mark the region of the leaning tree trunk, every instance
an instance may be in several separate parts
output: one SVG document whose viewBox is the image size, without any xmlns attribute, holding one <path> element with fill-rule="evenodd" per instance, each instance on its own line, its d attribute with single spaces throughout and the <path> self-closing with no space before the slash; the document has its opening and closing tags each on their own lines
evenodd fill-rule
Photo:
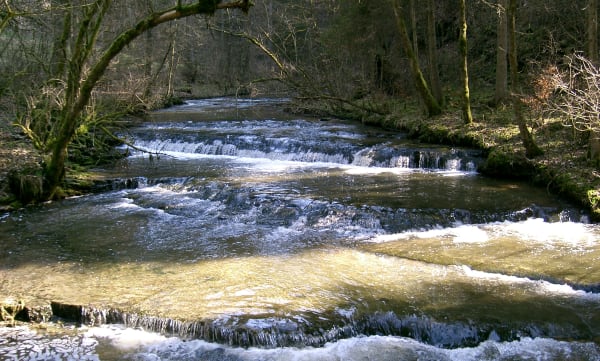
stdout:
<svg viewBox="0 0 600 361">
<path fill-rule="evenodd" d="M 527 126 L 522 107 L 523 107 L 521 100 L 518 94 L 518 83 L 519 85 L 518 72 L 516 34 L 516 11 L 517 7 L 516 0 L 510 0 L 509 13 L 509 55 L 510 73 L 512 92 L 512 101 L 514 109 L 515 120 L 518 126 L 521 138 L 528 158 L 532 158 L 543 154 L 543 152 L 536 144 Z"/>
<path fill-rule="evenodd" d="M 441 107 L 432 94 L 422 72 L 416 55 L 413 50 L 413 46 L 411 43 L 403 16 L 401 5 L 399 4 L 399 0 L 395 0 L 393 6 L 394 13 L 402 47 L 409 59 L 411 71 L 414 79 L 417 90 L 425 105 L 428 115 L 431 116 L 438 115 L 442 113 Z"/>
<path fill-rule="evenodd" d="M 107 69 L 112 59 L 116 57 L 124 48 L 139 36 L 150 29 L 167 22 L 197 14 L 211 14 L 220 9 L 238 8 L 247 11 L 250 5 L 250 0 L 231 1 L 223 3 L 219 1 L 209 0 L 201 0 L 191 4 L 182 6 L 179 2 L 176 6 L 163 11 L 153 13 L 119 35 L 112 42 L 95 63 L 90 66 L 89 72 L 84 80 L 82 73 L 82 69 L 91 52 L 94 40 L 102 20 L 102 15 L 95 18 L 90 14 L 90 18 L 95 20 L 95 24 L 81 24 L 78 37 L 71 59 L 76 69 L 70 69 L 67 92 L 64 106 L 58 122 L 59 131 L 52 144 L 50 157 L 46 163 L 44 171 L 44 189 L 43 198 L 50 199 L 58 196 L 57 192 L 65 176 L 65 163 L 68 147 L 73 138 L 80 123 L 80 115 L 89 102 L 94 88 Z M 110 0 L 103 1 L 98 0 L 96 4 L 107 9 L 110 4 Z M 91 30 L 90 34 L 84 33 Z"/>
</svg>

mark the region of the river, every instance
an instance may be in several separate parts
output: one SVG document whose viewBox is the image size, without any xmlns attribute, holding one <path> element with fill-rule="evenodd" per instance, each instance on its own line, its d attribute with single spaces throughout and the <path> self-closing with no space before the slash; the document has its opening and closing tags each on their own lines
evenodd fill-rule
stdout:
<svg viewBox="0 0 600 361">
<path fill-rule="evenodd" d="M 104 180 L 96 193 L 0 215 L 0 295 L 22 299 L 29 305 L 54 304 L 55 316 L 66 316 L 63 305 L 73 305 L 78 320 L 54 318 L 42 327 L 0 328 L 0 359 L 177 360 L 558 360 L 600 360 L 600 226 L 589 223 L 586 213 L 541 189 L 524 183 L 484 178 L 475 171 L 482 160 L 480 151 L 415 143 L 401 134 L 337 119 L 315 119 L 283 112 L 285 100 L 219 98 L 189 101 L 182 105 L 152 113 L 148 122 L 130 129 L 126 135 L 136 147 L 125 160 L 97 172 Z"/>
</svg>

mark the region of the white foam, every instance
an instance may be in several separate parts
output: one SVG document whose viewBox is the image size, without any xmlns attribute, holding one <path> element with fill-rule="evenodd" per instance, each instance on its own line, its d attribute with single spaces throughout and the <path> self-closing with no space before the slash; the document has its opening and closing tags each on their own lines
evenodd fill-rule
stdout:
<svg viewBox="0 0 600 361">
<path fill-rule="evenodd" d="M 122 351 L 134 351 L 146 346 L 162 344 L 168 341 L 168 338 L 159 334 L 136 329 L 127 328 L 117 325 L 112 325 L 108 326 L 90 328 L 84 335 L 89 338 L 98 339 L 105 339 L 110 340 L 110 344 L 114 347 Z"/>
<path fill-rule="evenodd" d="M 501 227 L 496 226 L 496 232 L 501 235 L 517 235 L 520 239 L 534 242 L 547 244 L 549 243 L 575 245 L 593 245 L 598 243 L 598 235 L 593 233 L 593 228 L 589 225 L 572 222 L 561 222 L 549 223 L 539 218 L 532 218 L 522 222 L 504 222 Z"/>
<path fill-rule="evenodd" d="M 268 152 L 250 149 L 238 149 L 234 144 L 226 144 L 218 139 L 209 144 L 201 143 L 192 143 L 168 140 L 137 141 L 136 147 L 144 151 L 165 155 L 182 160 L 187 160 L 209 158 L 227 158 L 241 162 L 254 165 L 264 170 L 281 171 L 290 168 L 321 167 L 336 167 L 344 170 L 347 174 L 356 175 L 374 175 L 386 173 L 401 174 L 412 172 L 420 172 L 437 173 L 447 177 L 457 177 L 476 174 L 475 170 L 460 171 L 460 163 L 450 163 L 445 169 L 429 168 L 425 169 L 419 165 L 411 168 L 410 157 L 406 156 L 392 157 L 388 162 L 374 163 L 372 157 L 361 155 L 362 151 L 354 155 L 353 161 L 349 165 L 349 160 L 345 154 L 331 154 L 311 151 L 290 153 L 276 150 Z M 143 154 L 133 151 L 131 157 L 138 157 Z M 277 165 L 269 164 L 266 168 L 265 163 L 275 163 L 282 162 Z"/>
<path fill-rule="evenodd" d="M 596 226 L 581 223 L 569 222 L 557 222 L 551 223 L 539 218 L 533 218 L 520 222 L 513 222 L 509 221 L 476 225 L 459 225 L 455 227 L 441 228 L 423 231 L 418 230 L 395 234 L 379 235 L 368 241 L 375 243 L 380 243 L 417 238 L 450 238 L 456 243 L 483 243 L 497 238 L 510 237 L 518 239 L 524 242 L 537 243 L 547 247 L 561 245 L 577 248 L 582 246 L 593 247 L 599 244 L 600 229 Z"/>
<path fill-rule="evenodd" d="M 459 269 L 468 277 L 513 285 L 518 285 L 526 287 L 532 291 L 542 295 L 550 295 L 566 297 L 593 302 L 600 302 L 600 294 L 588 292 L 581 290 L 577 290 L 566 284 L 557 284 L 542 280 L 533 280 L 529 278 L 479 271 L 463 265 L 464 266 L 456 266 L 456 269 Z"/>
<path fill-rule="evenodd" d="M 489 239 L 487 232 L 476 226 L 464 225 L 453 229 L 452 235 L 454 243 L 486 243 Z"/>
<path fill-rule="evenodd" d="M 251 289 L 245 289 L 237 291 L 233 294 L 233 296 L 238 297 L 247 297 L 256 295 L 256 291 L 255 291 Z"/>
<path fill-rule="evenodd" d="M 449 351 L 447 352 L 449 359 L 458 361 L 469 360 L 543 360 L 550 361 L 554 360 L 559 361 L 571 359 L 580 360 L 600 360 L 600 350 L 597 345 L 590 343 L 583 343 L 556 341 L 551 339 L 539 338 L 533 339 L 529 338 L 525 338 L 519 341 L 499 343 L 491 341 L 487 341 L 475 348 L 466 348 Z"/>
<path fill-rule="evenodd" d="M 387 173 L 396 174 L 403 174 L 417 172 L 422 172 L 423 170 L 416 168 L 405 168 L 397 167 L 393 168 L 385 167 L 379 167 L 357 166 L 343 166 L 345 173 L 352 175 L 375 175 Z"/>
<path fill-rule="evenodd" d="M 462 225 L 457 227 L 445 228 L 441 228 L 424 231 L 411 231 L 402 233 L 378 235 L 366 241 L 376 243 L 383 243 L 395 241 L 406 240 L 413 238 L 419 238 L 423 239 L 430 238 L 441 238 L 450 239 L 455 243 L 486 243 L 490 238 L 488 232 L 480 226 L 474 225 Z"/>
<path fill-rule="evenodd" d="M 357 310 L 356 309 L 355 307 L 352 307 L 347 309 L 341 308 L 336 308 L 336 313 L 348 319 L 352 319 Z"/>
<path fill-rule="evenodd" d="M 557 361 L 566 359 L 589 360 L 600 360 L 600 347 L 592 343 L 558 341 L 545 338 L 526 338 L 511 342 L 498 342 L 494 334 L 488 340 L 473 348 L 442 349 L 407 338 L 390 336 L 356 337 L 329 343 L 319 348 L 310 347 L 302 348 L 287 347 L 270 349 L 233 347 L 197 340 L 184 340 L 174 337 L 167 337 L 151 332 L 128 328 L 118 325 L 108 325 L 86 329 L 81 336 L 44 337 L 26 328 L 0 328 L 0 358 L 7 360 L 89 360 L 114 359 L 118 354 L 121 359 L 146 361 L 153 360 L 174 360 L 207 359 L 214 360 L 229 359 L 243 361 L 262 360 L 267 361 L 292 360 L 297 361 L 371 360 L 376 359 L 381 361 L 396 360 L 413 360 L 476 361 L 484 359 L 489 361 L 517 359 Z M 273 320 L 266 319 L 251 321 L 247 326 L 257 329 L 267 329 L 274 325 Z"/>
<path fill-rule="evenodd" d="M 548 360 L 564 360 L 566 356 L 575 359 L 600 360 L 600 350 L 596 344 L 557 341 L 543 338 L 533 339 L 526 338 L 519 341 L 501 343 L 493 340 L 487 341 L 474 348 L 442 349 L 415 341 L 407 338 L 387 336 L 371 336 L 350 338 L 327 344 L 321 348 L 308 347 L 300 349 L 291 347 L 270 349 L 248 348 L 234 348 L 196 340 L 184 342 L 174 338 L 160 340 L 156 343 L 144 346 L 131 355 L 132 360 L 171 360 L 188 359 L 193 355 L 194 359 L 233 359 L 243 361 L 259 360 L 268 361 L 290 360 L 297 361 L 378 360 L 382 361 L 395 360 L 427 360 L 460 361 L 523 359 Z M 267 324 L 253 324 L 248 326 L 263 328 Z"/>
<path fill-rule="evenodd" d="M 126 198 L 122 198 L 121 201 L 109 207 L 111 209 L 136 209 L 140 208 L 138 205 L 134 204 L 132 199 Z"/>
<path fill-rule="evenodd" d="M 94 339 L 79 335 L 71 336 L 62 336 L 60 335 L 39 333 L 24 326 L 18 326 L 16 327 L 0 327 L 0 360 L 15 361 L 54 360 L 77 361 L 99 361 L 100 357 L 95 352 L 98 342 Z"/>
</svg>

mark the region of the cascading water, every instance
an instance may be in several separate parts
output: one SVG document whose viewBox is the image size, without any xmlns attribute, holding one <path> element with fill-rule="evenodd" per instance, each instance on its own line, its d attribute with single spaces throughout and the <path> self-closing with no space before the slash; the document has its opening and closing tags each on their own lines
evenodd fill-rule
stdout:
<svg viewBox="0 0 600 361">
<path fill-rule="evenodd" d="M 30 305 L 50 305 L 54 314 L 88 326 L 47 331 L 24 327 L 0 329 L 0 359 L 116 359 L 305 360 L 364 359 L 376 354 L 378 359 L 495 360 L 535 359 L 550 360 L 598 360 L 600 331 L 600 227 L 586 223 L 583 213 L 540 190 L 524 184 L 482 178 L 474 171 L 481 160 L 479 151 L 414 144 L 401 135 L 338 120 L 296 119 L 278 111 L 282 101 L 221 99 L 199 100 L 153 114 L 152 121 L 131 130 L 129 136 L 136 146 L 153 154 L 136 152 L 113 168 L 100 171 L 107 180 L 97 183 L 102 192 L 0 216 L 0 240 L 3 246 L 0 293 L 22 298 Z"/>
<path fill-rule="evenodd" d="M 410 148 L 402 136 L 382 133 L 370 135 L 353 133 L 353 127 L 337 123 L 322 123 L 304 120 L 283 121 L 275 120 L 245 120 L 239 121 L 167 122 L 149 125 L 132 133 L 137 147 L 153 153 L 184 157 L 215 155 L 308 163 L 321 163 L 362 167 L 393 168 L 412 168 L 454 171 L 474 171 L 481 152 L 445 148 L 419 147 L 414 143 Z M 384 138 L 392 137 L 392 141 L 383 141 Z"/>
</svg>

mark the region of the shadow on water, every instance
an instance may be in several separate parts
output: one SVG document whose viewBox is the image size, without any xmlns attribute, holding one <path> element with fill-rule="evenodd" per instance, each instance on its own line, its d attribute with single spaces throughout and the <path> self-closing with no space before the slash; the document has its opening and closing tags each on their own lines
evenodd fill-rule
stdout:
<svg viewBox="0 0 600 361">
<path fill-rule="evenodd" d="M 2 219 L 2 243 L 9 251 L 2 256 L 3 292 L 26 295 L 36 300 L 86 306 L 90 312 L 79 320 L 85 323 L 116 322 L 160 332 L 242 346 L 267 346 L 314 345 L 358 335 L 397 335 L 444 347 L 473 346 L 492 336 L 507 342 L 525 336 L 585 340 L 598 340 L 598 302 L 597 294 L 586 295 L 572 289 L 558 292 L 534 290 L 551 284 L 519 278 L 494 280 L 494 274 L 532 275 L 521 267 L 531 267 L 551 278 L 556 266 L 541 267 L 547 259 L 557 258 L 552 250 L 542 258 L 545 248 L 507 243 L 510 239 L 484 245 L 478 243 L 468 244 L 452 243 L 457 236 L 438 236 L 363 245 L 361 240 L 397 232 L 403 235 L 421 227 L 432 232 L 474 222 L 479 232 L 495 233 L 478 224 L 523 220 L 542 214 L 543 209 L 516 212 L 418 208 L 410 209 L 370 205 L 368 199 L 381 190 L 371 190 L 341 204 L 338 187 L 320 198 L 306 195 L 317 187 L 319 177 L 304 174 L 291 180 L 303 185 L 268 186 L 261 176 L 220 183 L 190 180 L 137 189 L 126 189 L 42 206 L 11 214 Z M 495 197 L 514 196 L 515 186 L 494 186 Z M 465 264 L 491 274 L 468 276 L 456 265 Z M 564 249 L 570 265 L 582 263 L 578 253 Z M 81 307 L 65 313 L 58 308 L 57 315 L 86 314 Z M 455 182 L 444 181 L 446 198 Z M 291 196 L 294 187 L 303 189 L 302 197 Z M 383 185 L 381 192 L 389 199 L 390 189 Z M 564 275 L 555 277 L 562 282 L 570 278 Z M 335 174 L 337 185 L 344 176 Z M 527 264 L 538 257 L 538 265 Z M 531 260 L 521 258 L 531 253 Z M 591 272 L 590 281 L 598 278 Z M 369 189 L 363 182 L 358 187 Z"/>
<path fill-rule="evenodd" d="M 245 347 L 322 346 L 327 342 L 359 335 L 394 335 L 410 337 L 422 342 L 442 347 L 463 347 L 476 345 L 490 338 L 507 341 L 528 337 L 546 337 L 584 341 L 597 340 L 600 334 L 599 294 L 585 294 L 566 287 L 556 290 L 554 284 L 491 274 L 470 274 L 470 270 L 455 266 L 443 266 L 337 248 L 306 250 L 295 254 L 243 257 L 188 262 L 184 260 L 134 261 L 135 248 L 124 254 L 113 254 L 101 261 L 102 244 L 94 244 L 86 250 L 72 248 L 68 251 L 73 260 L 56 260 L 54 265 L 49 264 L 51 247 L 41 250 L 38 256 L 8 267 L 4 262 L 2 289 L 55 301 L 55 314 L 87 324 L 120 323 L 153 331 Z M 79 304 L 85 307 L 65 308 L 64 304 Z M 98 258 L 87 258 L 96 252 Z"/>
<path fill-rule="evenodd" d="M 235 346 L 256 347 L 322 346 L 328 342 L 363 335 L 403 336 L 437 347 L 450 348 L 475 346 L 487 340 L 508 341 L 541 337 L 563 340 L 596 341 L 600 335 L 597 299 L 584 301 L 576 295 L 547 295 L 541 290 L 536 294 L 525 294 L 508 284 L 484 284 L 474 287 L 472 283 L 464 281 L 446 281 L 443 285 L 438 282 L 425 282 L 411 286 L 410 295 L 403 301 L 398 299 L 398 294 L 376 287 L 348 285 L 343 282 L 331 284 L 331 290 L 320 289 L 320 292 L 335 292 L 347 296 L 342 300 L 321 305 L 322 309 L 308 310 L 303 307 L 292 308 L 279 311 L 233 316 L 213 319 L 209 318 L 185 321 L 185 318 L 156 317 L 107 309 L 78 308 L 74 309 L 60 305 L 53 305 L 57 314 L 85 323 L 117 323 L 190 339 L 196 338 Z"/>
</svg>

